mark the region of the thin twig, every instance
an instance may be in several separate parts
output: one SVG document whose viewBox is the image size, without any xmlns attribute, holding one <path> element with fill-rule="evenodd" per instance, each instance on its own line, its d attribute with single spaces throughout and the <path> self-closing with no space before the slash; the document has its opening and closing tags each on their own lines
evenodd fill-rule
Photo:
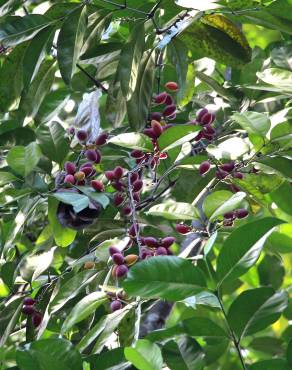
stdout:
<svg viewBox="0 0 292 370">
<path fill-rule="evenodd" d="M 103 91 L 103 92 L 108 93 L 108 89 L 105 88 L 101 82 L 92 76 L 82 67 L 77 63 L 76 65 L 78 69 L 84 73 L 95 85 Z"/>
</svg>

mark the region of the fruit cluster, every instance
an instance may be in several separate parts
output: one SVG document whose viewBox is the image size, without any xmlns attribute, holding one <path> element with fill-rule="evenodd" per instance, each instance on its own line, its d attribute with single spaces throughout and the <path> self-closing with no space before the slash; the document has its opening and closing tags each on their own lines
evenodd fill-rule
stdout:
<svg viewBox="0 0 292 370">
<path fill-rule="evenodd" d="M 23 301 L 23 305 L 22 310 L 23 314 L 27 315 L 32 317 L 32 323 L 35 328 L 39 326 L 41 324 L 42 320 L 43 317 L 41 313 L 36 310 L 35 307 L 36 302 L 33 298 L 29 297 L 25 297 Z"/>
<path fill-rule="evenodd" d="M 110 300 L 111 300 L 110 307 L 110 311 L 113 312 L 122 309 L 124 300 L 127 298 L 124 291 L 119 291 L 115 293 L 111 292 L 107 292 L 107 294 Z"/>
<path fill-rule="evenodd" d="M 171 245 L 175 242 L 175 238 L 170 236 L 160 239 L 150 236 L 146 237 L 141 237 L 140 240 L 142 247 L 140 253 L 140 258 L 142 259 L 146 259 L 155 256 L 160 256 L 171 255 L 173 254 L 170 249 Z"/>
<path fill-rule="evenodd" d="M 130 254 L 126 256 L 124 256 L 124 252 L 119 250 L 116 246 L 112 246 L 110 247 L 109 248 L 109 253 L 113 262 L 114 266 L 112 270 L 112 276 L 115 278 L 119 279 L 124 278 L 127 274 L 130 266 L 131 266 L 136 263 L 139 257 L 138 256 L 134 254 Z"/>
<path fill-rule="evenodd" d="M 198 141 L 202 139 L 207 139 L 208 141 L 212 141 L 216 135 L 216 131 L 212 124 L 215 120 L 216 117 L 214 113 L 210 112 L 208 109 L 204 108 L 197 112 L 196 119 L 196 120 L 192 122 L 193 124 L 202 126 L 202 128 L 198 135 L 196 136 L 194 140 Z"/>
<path fill-rule="evenodd" d="M 245 208 L 241 208 L 236 210 L 228 212 L 227 212 L 223 215 L 224 219 L 223 224 L 225 226 L 233 226 L 235 219 L 242 219 L 248 216 L 249 213 L 248 210 L 244 209 Z"/>
</svg>

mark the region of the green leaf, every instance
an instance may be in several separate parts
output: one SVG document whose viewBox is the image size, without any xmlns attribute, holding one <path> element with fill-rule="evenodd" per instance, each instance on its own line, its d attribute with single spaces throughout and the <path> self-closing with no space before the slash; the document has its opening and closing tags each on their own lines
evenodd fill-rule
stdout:
<svg viewBox="0 0 292 370">
<path fill-rule="evenodd" d="M 284 224 L 277 227 L 276 231 L 273 232 L 270 236 L 267 241 L 267 246 L 270 250 L 274 252 L 285 253 L 291 253 L 292 243 L 292 224 Z"/>
<path fill-rule="evenodd" d="M 139 133 L 133 133 L 135 132 L 131 133 L 125 133 L 115 136 L 108 140 L 108 143 L 112 143 L 112 144 L 131 149 L 138 149 L 144 151 L 151 151 L 153 147 L 151 140 L 149 137 L 143 134 Z"/>
<path fill-rule="evenodd" d="M 148 118 L 149 110 L 150 102 L 151 104 L 153 85 L 154 81 L 155 63 L 154 53 L 152 49 L 150 52 L 145 52 L 141 60 L 141 63 L 134 93 L 133 92 L 131 99 L 127 103 L 127 108 L 128 118 L 130 126 L 134 130 L 140 130 L 145 127 Z"/>
<path fill-rule="evenodd" d="M 289 342 L 287 349 L 287 361 L 290 366 L 292 366 L 292 338 Z"/>
<path fill-rule="evenodd" d="M 11 148 L 7 156 L 7 163 L 14 171 L 18 173 L 24 177 L 31 173 L 34 169 L 38 163 L 41 156 L 41 151 L 38 145 L 34 142 L 25 147 L 23 146 L 16 146 Z"/>
<path fill-rule="evenodd" d="M 92 355 L 88 357 L 86 357 L 86 362 L 90 363 L 92 367 L 91 369 L 94 370 L 102 369 L 109 370 L 114 370 L 116 367 L 116 370 L 123 370 L 128 367 L 128 363 L 125 358 L 124 355 L 124 349 L 123 347 L 119 347 L 105 352 L 103 352 L 99 355 Z"/>
<path fill-rule="evenodd" d="M 24 89 L 27 89 L 37 73 L 42 62 L 46 54 L 46 50 L 51 45 L 55 30 L 55 27 L 48 27 L 41 30 L 31 41 L 25 51 L 23 62 L 23 81 Z"/>
<path fill-rule="evenodd" d="M 3 349 L 4 345 L 11 335 L 15 327 L 19 321 L 20 320 L 22 305 L 23 307 L 22 302 L 20 305 L 18 301 L 17 304 L 17 306 L 13 309 L 11 319 L 10 317 L 5 328 L 3 334 L 0 339 L 0 345 Z M 3 316 L 3 311 L 1 313 Z M 5 315 L 4 318 L 6 319 Z"/>
<path fill-rule="evenodd" d="M 287 363 L 284 359 L 270 359 L 268 360 L 261 361 L 253 364 L 248 368 L 251 370 L 290 370 L 290 368 Z"/>
<path fill-rule="evenodd" d="M 292 195 L 292 185 L 287 182 L 283 184 L 270 194 L 272 199 L 280 209 L 289 214 L 292 215 L 292 203 L 286 200 L 291 199 Z"/>
<path fill-rule="evenodd" d="M 48 60 L 43 62 L 36 76 L 30 85 L 27 93 L 22 98 L 20 104 L 20 110 L 24 111 L 28 117 L 35 117 L 41 104 L 50 90 L 54 81 L 55 75 L 55 60 Z"/>
<path fill-rule="evenodd" d="M 137 369 L 142 370 L 161 370 L 163 364 L 163 360 L 160 348 L 155 344 L 145 339 L 139 339 L 133 347 L 125 347 L 124 351 L 126 359 L 132 363 Z"/>
<path fill-rule="evenodd" d="M 180 300 L 192 295 L 197 292 L 202 291 L 205 284 L 204 276 L 199 268 L 194 266 L 191 262 L 177 257 L 160 256 L 142 261 L 135 265 L 130 269 L 126 279 L 122 284 L 126 292 L 130 295 L 135 296 L 139 296 L 147 298 L 163 298 L 172 301 Z"/>
<path fill-rule="evenodd" d="M 231 234 L 225 241 L 218 257 L 217 262 L 217 274 L 219 281 L 219 285 L 224 281 L 233 280 L 244 274 L 251 266 L 253 266 L 259 257 L 266 240 L 273 230 L 274 227 L 284 222 L 275 218 L 264 218 L 259 220 L 251 222 L 239 227 L 231 233 Z"/>
<path fill-rule="evenodd" d="M 58 37 L 57 46 L 57 57 L 61 74 L 63 79 L 66 84 L 71 85 L 71 79 L 74 74 L 76 68 L 76 64 L 78 60 L 83 45 L 83 41 L 86 30 L 87 24 L 87 6 L 80 6 L 71 12 L 66 18 L 62 26 Z"/>
<path fill-rule="evenodd" d="M 277 172 L 285 176 L 288 180 L 292 181 L 292 160 L 285 157 L 275 156 L 273 157 L 266 157 L 258 159 L 256 161 L 272 168 Z"/>
<path fill-rule="evenodd" d="M 66 318 L 61 328 L 61 332 L 64 333 L 71 329 L 73 325 L 83 320 L 91 314 L 101 305 L 107 301 L 107 295 L 103 292 L 93 292 L 82 299 L 76 304 Z"/>
<path fill-rule="evenodd" d="M 84 186 L 76 186 L 76 188 L 77 188 L 89 198 L 99 203 L 104 209 L 109 205 L 110 201 L 108 197 L 104 194 L 96 192 L 95 190 L 90 187 Z"/>
<path fill-rule="evenodd" d="M 282 261 L 280 257 L 273 255 L 266 254 L 258 266 L 258 273 L 259 277 L 260 285 L 265 286 L 270 286 L 275 289 L 279 289 L 283 282 L 285 275 L 285 269 Z"/>
<path fill-rule="evenodd" d="M 164 203 L 155 205 L 150 208 L 146 213 L 148 215 L 163 217 L 170 220 L 191 220 L 198 219 L 198 211 L 195 207 L 188 203 L 178 202 L 171 202 L 167 203 Z"/>
<path fill-rule="evenodd" d="M 244 139 L 237 137 L 233 137 L 228 139 L 227 139 L 222 142 L 218 145 L 216 146 L 212 144 L 208 145 L 207 149 L 206 147 L 207 152 L 219 160 L 224 159 L 231 160 L 235 160 L 242 157 L 242 156 L 250 151 L 250 143 L 245 139 Z"/>
<path fill-rule="evenodd" d="M 36 122 L 44 123 L 49 121 L 59 114 L 66 104 L 70 96 L 69 94 L 69 90 L 66 88 L 59 88 L 58 90 L 52 91 L 49 92 L 39 108 L 38 112 L 35 118 Z"/>
<path fill-rule="evenodd" d="M 201 128 L 199 126 L 193 125 L 185 125 L 181 126 L 176 126 L 168 128 L 167 130 L 162 133 L 158 140 L 158 145 L 160 150 L 167 151 L 171 149 L 181 145 L 192 140 L 193 138 L 197 136 L 198 132 Z"/>
<path fill-rule="evenodd" d="M 121 87 L 122 92 L 126 100 L 130 100 L 136 88 L 138 77 L 138 71 L 141 64 L 141 59 L 143 55 L 145 44 L 144 31 L 144 22 L 138 22 L 133 28 L 130 34 L 128 42 L 124 46 L 121 51 L 117 72 Z"/>
<path fill-rule="evenodd" d="M 275 86 L 283 91 L 290 93 L 292 93 L 292 87 L 291 89 L 292 79 L 292 72 L 278 68 L 268 68 L 270 69 L 266 69 L 262 72 L 258 72 L 256 76 L 264 82 L 271 85 Z"/>
<path fill-rule="evenodd" d="M 64 282 L 59 282 L 59 286 L 57 286 L 57 293 L 53 299 L 50 303 L 49 308 L 50 313 L 56 312 L 66 304 L 70 300 L 75 297 L 91 282 L 98 276 L 98 272 L 94 270 L 85 270 L 76 274 L 68 280 Z"/>
<path fill-rule="evenodd" d="M 3 186 L 12 182 L 18 179 L 17 178 L 17 177 L 12 174 L 13 173 L 1 171 L 0 174 L 0 186 Z"/>
<path fill-rule="evenodd" d="M 56 216 L 58 207 L 58 201 L 54 198 L 49 196 L 48 201 L 48 218 L 49 222 L 56 244 L 61 247 L 66 247 L 70 245 L 74 240 L 77 234 L 77 231 L 66 227 L 62 226 Z"/>
<path fill-rule="evenodd" d="M 227 318 L 229 323 L 237 336 L 239 340 L 245 336 L 254 334 L 264 329 L 279 319 L 282 313 L 288 305 L 288 295 L 286 291 L 275 292 L 273 288 L 267 287 L 263 287 L 245 291 L 237 297 L 230 307 Z"/>
<path fill-rule="evenodd" d="M 89 200 L 87 196 L 81 194 L 69 192 L 59 192 L 51 194 L 53 197 L 66 204 L 72 205 L 75 212 L 77 213 L 88 207 L 89 203 Z"/>
<path fill-rule="evenodd" d="M 249 133 L 259 135 L 265 137 L 271 126 L 271 123 L 269 117 L 265 114 L 263 113 L 247 111 L 248 112 L 239 113 L 235 113 L 231 118 L 237 122 L 241 127 Z"/>
<path fill-rule="evenodd" d="M 203 206 L 203 210 L 207 217 L 212 221 L 227 212 L 232 211 L 241 207 L 239 207 L 246 195 L 244 192 L 238 192 L 234 194 L 228 191 L 220 190 L 221 191 L 216 191 L 207 196 L 204 201 Z"/>
<path fill-rule="evenodd" d="M 98 338 L 93 349 L 92 353 L 100 353 L 108 339 L 116 329 L 125 316 L 133 309 L 133 305 L 127 305 L 122 309 L 114 312 L 108 315 L 103 316 L 86 334 L 77 345 L 77 347 L 81 352 L 85 349 Z"/>
<path fill-rule="evenodd" d="M 41 125 L 37 128 L 36 133 L 37 139 L 42 151 L 48 158 L 60 165 L 65 158 L 69 150 L 69 142 L 65 135 L 65 131 L 63 127 L 57 122 L 53 122 L 47 125 Z"/>
<path fill-rule="evenodd" d="M 127 238 L 125 240 L 116 238 L 114 238 L 112 239 L 106 240 L 97 245 L 96 249 L 95 254 L 99 261 L 107 262 L 109 259 L 109 252 L 108 250 L 110 246 L 114 246 L 119 249 L 122 250 L 126 247 L 129 241 Z"/>
<path fill-rule="evenodd" d="M 7 22 L 0 23 L 0 42 L 2 42 L 4 46 L 15 46 L 34 37 L 40 30 L 46 27 L 51 23 L 49 19 L 43 15 L 35 14 L 31 14 L 23 17 L 13 17 L 7 18 Z"/>
<path fill-rule="evenodd" d="M 147 335 L 147 339 L 154 341 L 162 341 L 175 336 L 182 335 L 187 335 L 193 337 L 203 337 L 212 338 L 219 337 L 228 338 L 228 334 L 219 326 L 215 323 L 209 319 L 204 317 L 194 317 L 182 321 L 178 324 L 169 328 L 164 329 L 156 330 Z"/>
<path fill-rule="evenodd" d="M 167 365 L 172 369 L 177 370 L 193 370 L 191 369 L 202 370 L 204 367 L 205 363 L 204 359 L 205 355 L 202 348 L 197 341 L 192 338 L 185 336 L 181 336 L 175 342 L 174 340 L 167 342 L 164 346 L 162 350 L 163 356 Z"/>
<path fill-rule="evenodd" d="M 82 369 L 82 359 L 80 353 L 74 347 L 70 341 L 60 338 L 49 338 L 47 339 L 42 339 L 28 344 L 23 347 L 18 349 L 16 353 L 16 360 L 17 364 L 21 370 L 39 370 L 43 369 L 50 370 L 78 370 Z"/>
</svg>

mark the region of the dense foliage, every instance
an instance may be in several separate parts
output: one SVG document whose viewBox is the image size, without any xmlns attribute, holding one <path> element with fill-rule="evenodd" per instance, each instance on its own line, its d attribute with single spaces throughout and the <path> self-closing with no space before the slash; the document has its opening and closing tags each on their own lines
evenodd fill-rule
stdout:
<svg viewBox="0 0 292 370">
<path fill-rule="evenodd" d="M 292 132 L 291 106 L 292 84 L 292 0 L 114 0 L 70 1 L 0 0 L 0 213 L 0 368 L 28 370 L 91 370 L 96 369 L 189 370 L 292 370 L 292 301 L 290 297 L 292 238 Z"/>
</svg>

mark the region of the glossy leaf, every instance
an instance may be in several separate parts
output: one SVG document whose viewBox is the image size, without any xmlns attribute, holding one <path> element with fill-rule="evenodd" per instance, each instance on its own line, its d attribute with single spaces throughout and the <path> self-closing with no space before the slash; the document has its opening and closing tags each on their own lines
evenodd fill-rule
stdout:
<svg viewBox="0 0 292 370">
<path fill-rule="evenodd" d="M 185 143 L 186 142 L 191 141 L 196 135 L 197 137 L 198 132 L 200 129 L 200 127 L 195 125 L 185 125 L 183 126 L 177 126 L 171 127 L 162 133 L 158 140 L 158 143 L 160 150 L 167 151 Z"/>
<path fill-rule="evenodd" d="M 148 215 L 157 216 L 163 217 L 170 220 L 193 220 L 198 218 L 198 211 L 195 207 L 188 203 L 178 202 L 170 202 L 168 203 L 164 203 L 155 205 L 151 207 L 147 213 Z"/>
<path fill-rule="evenodd" d="M 34 141 L 26 147 L 21 146 L 17 146 L 12 148 L 9 152 L 7 158 L 7 162 L 12 169 L 16 172 L 25 177 L 34 170 L 40 159 L 41 155 L 41 151 L 38 145 Z"/>
<path fill-rule="evenodd" d="M 273 168 L 276 172 L 281 174 L 287 178 L 287 179 L 292 180 L 292 160 L 285 157 L 275 156 L 273 157 L 268 157 L 260 159 L 257 160 L 257 162 L 261 163 L 269 167 Z"/>
<path fill-rule="evenodd" d="M 193 294 L 202 290 L 205 285 L 205 281 L 201 270 L 197 267 L 193 266 L 191 262 L 177 257 L 170 257 L 166 256 L 160 257 L 152 258 L 142 261 L 138 264 L 134 265 L 130 270 L 125 281 L 122 283 L 125 290 L 129 295 L 153 298 L 163 298 L 172 301 L 183 299 Z"/>
<path fill-rule="evenodd" d="M 266 83 L 277 87 L 287 92 L 291 93 L 292 91 L 291 87 L 292 77 L 292 72 L 285 70 L 277 68 L 269 68 L 271 69 L 266 69 L 262 72 L 258 72 L 257 75 L 262 81 Z"/>
<path fill-rule="evenodd" d="M 265 137 L 271 126 L 271 123 L 269 118 L 266 114 L 257 112 L 253 112 L 250 111 L 242 113 L 237 113 L 233 114 L 232 119 L 233 119 L 245 130 L 249 133 L 259 135 Z"/>
<path fill-rule="evenodd" d="M 138 149 L 143 151 L 147 151 L 152 149 L 152 145 L 151 140 L 148 136 L 140 133 L 136 133 L 132 132 L 134 133 L 128 133 L 120 134 L 108 140 L 109 143 L 123 147 L 131 149 Z"/>
<path fill-rule="evenodd" d="M 66 192 L 58 192 L 51 195 L 60 201 L 67 204 L 72 205 L 76 213 L 80 212 L 81 211 L 89 205 L 89 198 L 86 196 L 78 193 Z"/>
<path fill-rule="evenodd" d="M 87 6 L 80 6 L 74 10 L 68 15 L 63 24 L 58 37 L 57 48 L 58 51 L 57 54 L 58 61 L 61 74 L 66 84 L 70 85 L 72 76 L 73 76 L 76 69 L 76 64 L 80 55 L 83 43 L 84 35 L 86 30 L 87 22 Z"/>
<path fill-rule="evenodd" d="M 275 218 L 265 218 L 247 224 L 237 228 L 225 241 L 218 257 L 217 262 L 217 274 L 220 285 L 223 281 L 232 280 L 244 274 L 258 259 L 267 238 L 271 233 L 274 227 L 284 222 Z"/>
<path fill-rule="evenodd" d="M 132 363 L 137 369 L 142 370 L 160 370 L 163 364 L 163 360 L 160 348 L 155 344 L 145 339 L 139 339 L 133 347 L 126 347 L 124 351 L 126 359 Z"/>
</svg>

